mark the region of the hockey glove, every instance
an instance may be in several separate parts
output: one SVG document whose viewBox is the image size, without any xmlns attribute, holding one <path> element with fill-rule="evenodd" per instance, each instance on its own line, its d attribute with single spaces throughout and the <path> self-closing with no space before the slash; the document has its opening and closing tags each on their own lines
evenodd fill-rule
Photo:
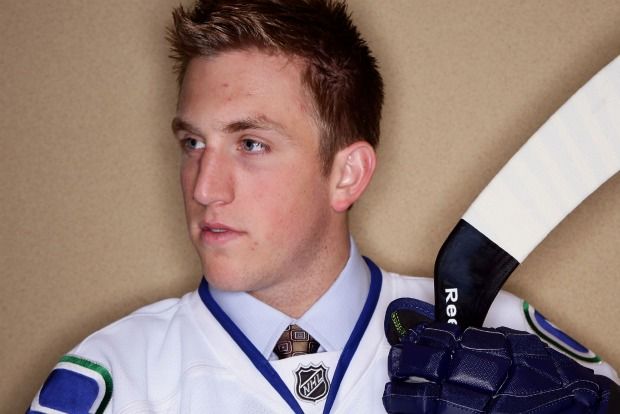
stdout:
<svg viewBox="0 0 620 414">
<path fill-rule="evenodd" d="M 456 325 L 434 323 L 416 311 L 416 300 L 400 299 L 389 306 L 386 318 L 386 333 L 392 344 L 388 359 L 390 382 L 386 384 L 383 400 L 387 413 L 536 413 L 540 414 L 563 413 L 620 413 L 620 388 L 609 378 L 597 375 L 568 357 L 550 348 L 535 335 L 506 328 L 461 328 Z"/>
</svg>

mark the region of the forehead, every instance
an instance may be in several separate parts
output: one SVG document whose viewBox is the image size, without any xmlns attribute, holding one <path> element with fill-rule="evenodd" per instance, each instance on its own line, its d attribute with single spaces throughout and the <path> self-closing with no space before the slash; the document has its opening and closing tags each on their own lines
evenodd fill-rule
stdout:
<svg viewBox="0 0 620 414">
<path fill-rule="evenodd" d="M 221 113 L 223 108 L 235 109 L 237 111 L 255 111 L 259 108 L 263 111 L 271 111 L 294 119 L 300 116 L 309 116 L 314 114 L 313 100 L 302 81 L 305 65 L 301 58 L 281 54 L 267 53 L 255 49 L 223 52 L 214 56 L 193 58 L 187 68 L 179 96 L 178 112 L 188 116 L 195 110 L 203 112 L 207 110 Z"/>
</svg>

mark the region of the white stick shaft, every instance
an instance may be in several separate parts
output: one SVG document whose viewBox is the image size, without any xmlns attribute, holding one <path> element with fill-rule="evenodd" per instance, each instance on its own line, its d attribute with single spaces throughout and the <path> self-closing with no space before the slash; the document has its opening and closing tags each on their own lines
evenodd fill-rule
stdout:
<svg viewBox="0 0 620 414">
<path fill-rule="evenodd" d="M 620 169 L 620 56 L 598 73 L 562 106 L 523 146 L 493 179 L 468 209 L 463 218 L 521 263 L 558 223 L 582 202 L 587 197 Z"/>
</svg>

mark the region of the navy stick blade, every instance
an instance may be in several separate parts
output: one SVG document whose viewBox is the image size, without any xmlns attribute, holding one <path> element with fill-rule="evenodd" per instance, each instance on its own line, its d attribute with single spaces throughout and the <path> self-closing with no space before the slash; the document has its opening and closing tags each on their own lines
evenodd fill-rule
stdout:
<svg viewBox="0 0 620 414">
<path fill-rule="evenodd" d="M 519 264 L 517 260 L 467 222 L 461 219 L 448 237 L 440 250 L 435 263 L 435 272 L 436 320 L 467 326 L 481 326 L 492 302 L 506 280 Z"/>
</svg>

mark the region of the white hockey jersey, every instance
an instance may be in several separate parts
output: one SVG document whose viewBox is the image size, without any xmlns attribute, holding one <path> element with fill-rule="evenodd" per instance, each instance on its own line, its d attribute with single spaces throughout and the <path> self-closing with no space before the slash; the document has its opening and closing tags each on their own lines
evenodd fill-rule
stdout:
<svg viewBox="0 0 620 414">
<path fill-rule="evenodd" d="M 199 289 L 178 299 L 168 299 L 145 307 L 89 336 L 59 362 L 35 397 L 28 413 L 168 414 L 213 413 L 379 413 L 384 411 L 381 398 L 387 380 L 387 356 L 390 347 L 384 336 L 384 314 L 391 300 L 405 296 L 420 299 L 422 311 L 432 314 L 433 282 L 430 278 L 406 277 L 382 271 L 369 261 L 371 272 L 370 291 L 362 312 L 343 352 L 324 352 L 269 362 L 260 354 L 214 301 L 204 280 Z M 526 302 L 506 292 L 500 292 L 489 313 L 484 326 L 506 326 L 516 329 L 536 333 L 553 346 L 558 347 L 597 371 L 618 381 L 614 370 L 589 351 L 568 337 L 548 322 Z"/>
</svg>

